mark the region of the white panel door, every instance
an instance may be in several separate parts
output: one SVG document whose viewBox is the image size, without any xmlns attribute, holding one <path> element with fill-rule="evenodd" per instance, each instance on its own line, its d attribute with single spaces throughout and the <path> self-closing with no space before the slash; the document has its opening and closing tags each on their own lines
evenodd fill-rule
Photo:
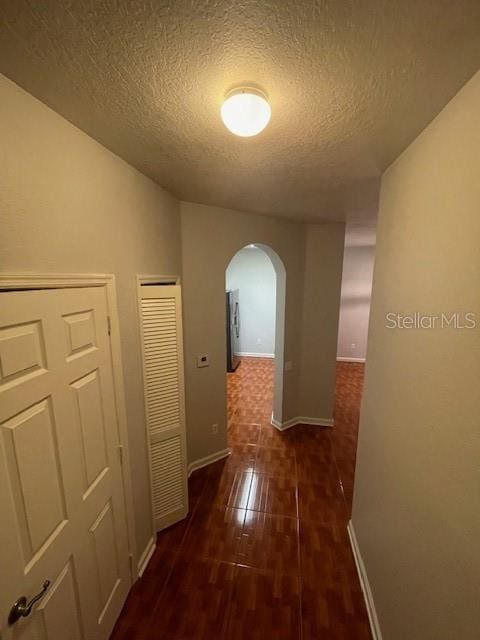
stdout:
<svg viewBox="0 0 480 640">
<path fill-rule="evenodd" d="M 185 517 L 188 512 L 185 423 L 183 345 L 181 311 L 181 288 L 177 285 L 150 285 L 141 287 L 141 296 L 140 305 L 144 367 L 145 398 L 150 459 L 153 510 L 156 529 L 160 530 Z"/>
<path fill-rule="evenodd" d="M 3 640 L 107 640 L 130 587 L 128 546 L 109 340 L 105 292 L 102 287 L 10 292 L 0 293 L 0 635 Z M 49 588 L 28 617 L 21 618 L 13 625 L 8 624 L 9 610 L 20 596 L 30 598 L 38 593 L 46 580 L 50 581 Z"/>
</svg>

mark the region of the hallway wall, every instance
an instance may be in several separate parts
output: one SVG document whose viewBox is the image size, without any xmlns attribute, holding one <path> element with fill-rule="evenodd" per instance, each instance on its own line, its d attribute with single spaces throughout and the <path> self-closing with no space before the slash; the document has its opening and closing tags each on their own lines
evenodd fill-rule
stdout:
<svg viewBox="0 0 480 640">
<path fill-rule="evenodd" d="M 362 405 L 353 510 L 353 522 L 385 640 L 475 640 L 480 626 L 480 559 L 479 459 L 480 371 L 479 327 L 480 317 L 480 171 L 480 71 L 459 93 L 385 173 L 382 182 L 366 372 L 365 392 Z M 388 329 L 386 313 L 459 314 L 476 313 L 477 328 L 469 330 L 437 325 L 435 329 Z"/>
<path fill-rule="evenodd" d="M 281 257 L 286 269 L 285 362 L 292 362 L 292 369 L 284 372 L 283 421 L 305 414 L 299 402 L 299 379 L 311 376 L 310 390 L 321 399 L 315 406 L 324 418 L 331 417 L 331 398 L 326 403 L 320 389 L 334 386 L 335 347 L 332 354 L 320 352 L 325 342 L 336 345 L 344 224 L 328 223 L 324 225 L 307 225 L 287 220 L 224 209 L 216 207 L 181 202 L 182 230 L 182 260 L 185 343 L 185 366 L 189 461 L 197 460 L 226 448 L 226 393 L 225 362 L 226 358 L 224 284 L 225 270 L 230 260 L 237 251 L 248 244 L 255 243 L 268 245 Z M 304 312 L 305 242 L 311 234 L 318 239 L 314 253 L 309 253 L 309 269 L 315 264 L 316 273 L 325 270 L 325 276 L 318 287 L 309 288 L 307 296 L 319 296 L 327 318 L 331 314 L 336 321 L 323 324 L 317 321 L 316 330 L 310 333 L 302 345 L 311 352 L 316 364 L 313 372 L 309 362 L 301 359 L 302 341 L 301 335 Z M 196 354 L 210 354 L 210 367 L 196 368 Z M 212 424 L 218 424 L 218 433 L 212 433 Z M 319 332 L 324 337 L 318 341 Z M 317 234 L 316 227 L 323 227 Z"/>
<path fill-rule="evenodd" d="M 306 230 L 306 238 L 304 272 L 304 283 L 301 336 L 301 369 L 298 392 L 299 396 L 299 416 L 313 418 L 333 419 L 333 412 L 336 358 L 340 297 L 345 228 L 343 224 L 330 223 L 318 225 L 307 225 Z"/>
<path fill-rule="evenodd" d="M 0 75 L 0 220 L 1 227 L 0 266 L 1 271 L 48 273 L 114 273 L 116 277 L 127 410 L 138 553 L 143 552 L 152 534 L 150 488 L 146 448 L 144 402 L 136 298 L 135 274 L 176 274 L 180 272 L 180 222 L 178 202 L 158 186 L 40 102 Z"/>
<path fill-rule="evenodd" d="M 285 335 L 285 361 L 295 359 L 299 350 L 299 337 L 301 323 L 302 285 L 304 238 L 303 225 L 294 222 L 229 210 L 216 207 L 181 202 L 182 243 L 183 301 L 185 337 L 185 366 L 189 461 L 196 460 L 226 448 L 226 374 L 225 309 L 225 269 L 237 251 L 250 243 L 263 243 L 273 248 L 284 262 L 287 272 Z M 284 374 L 284 415 L 296 415 L 298 367 Z M 210 366 L 202 369 L 196 368 L 195 357 L 202 353 L 210 354 Z M 218 424 L 218 433 L 212 433 L 212 424 Z"/>
</svg>

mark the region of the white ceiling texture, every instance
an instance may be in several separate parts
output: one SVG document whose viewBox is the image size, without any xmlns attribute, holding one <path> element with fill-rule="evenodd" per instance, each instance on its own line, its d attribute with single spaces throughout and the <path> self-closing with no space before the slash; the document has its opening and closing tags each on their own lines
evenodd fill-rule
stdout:
<svg viewBox="0 0 480 640">
<path fill-rule="evenodd" d="M 0 5 L 0 71 L 181 199 L 304 220 L 351 219 L 359 223 L 376 215 L 380 174 L 419 133 L 480 66 L 480 0 L 344 0 L 306 1 L 210 0 L 172 1 L 93 0 L 73 1 L 3 0 Z M 255 85 L 267 92 L 273 113 L 270 125 L 255 138 L 238 138 L 229 133 L 220 120 L 219 109 L 226 91 L 239 84 Z"/>
</svg>

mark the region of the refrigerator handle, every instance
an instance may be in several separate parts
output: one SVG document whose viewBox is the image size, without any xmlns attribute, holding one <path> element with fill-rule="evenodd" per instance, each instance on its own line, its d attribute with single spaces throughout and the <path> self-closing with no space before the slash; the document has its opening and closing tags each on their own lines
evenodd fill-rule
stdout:
<svg viewBox="0 0 480 640">
<path fill-rule="evenodd" d="M 238 337 L 239 339 L 240 327 L 239 303 L 237 302 L 236 302 L 235 305 L 234 319 L 234 323 L 236 335 L 237 339 Z"/>
</svg>

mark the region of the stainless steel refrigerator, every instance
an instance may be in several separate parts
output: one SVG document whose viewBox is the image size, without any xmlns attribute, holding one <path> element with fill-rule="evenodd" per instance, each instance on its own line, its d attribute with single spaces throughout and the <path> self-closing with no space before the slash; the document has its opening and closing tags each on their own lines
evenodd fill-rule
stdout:
<svg viewBox="0 0 480 640">
<path fill-rule="evenodd" d="M 226 292 L 226 318 L 227 340 L 227 372 L 234 372 L 240 363 L 240 358 L 238 354 L 240 347 L 239 341 L 240 337 L 240 318 L 239 293 L 238 289 Z"/>
</svg>

